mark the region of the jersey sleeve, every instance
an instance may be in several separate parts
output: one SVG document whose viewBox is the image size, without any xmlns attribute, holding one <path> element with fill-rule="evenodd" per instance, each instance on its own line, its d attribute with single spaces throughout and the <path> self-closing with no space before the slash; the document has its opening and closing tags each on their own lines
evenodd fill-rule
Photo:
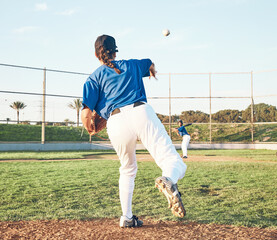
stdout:
<svg viewBox="0 0 277 240">
<path fill-rule="evenodd" d="M 96 81 L 93 80 L 89 77 L 85 83 L 83 89 L 83 103 L 82 101 L 83 107 L 86 106 L 92 111 L 94 110 L 98 100 L 99 94 L 99 87 Z"/>
<path fill-rule="evenodd" d="M 149 69 L 152 64 L 152 61 L 149 59 L 143 59 L 139 60 L 136 61 L 138 61 L 138 65 L 140 70 L 142 74 L 142 77 L 146 77 L 150 76 L 150 74 Z"/>
<path fill-rule="evenodd" d="M 178 128 L 179 135 L 182 136 L 184 135 L 184 126 L 182 126 Z"/>
</svg>

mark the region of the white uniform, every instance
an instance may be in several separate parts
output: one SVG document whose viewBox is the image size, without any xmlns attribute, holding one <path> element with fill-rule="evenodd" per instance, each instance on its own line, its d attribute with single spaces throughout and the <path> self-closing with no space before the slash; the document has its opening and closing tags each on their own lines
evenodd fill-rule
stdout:
<svg viewBox="0 0 277 240">
<path fill-rule="evenodd" d="M 191 136 L 190 138 L 190 135 L 187 134 L 183 136 L 182 144 L 181 148 L 182 148 L 183 157 L 187 157 L 187 151 Z"/>
<path fill-rule="evenodd" d="M 149 69 L 152 63 L 151 59 L 144 59 L 140 60 L 133 59 L 129 60 L 112 61 L 122 73 L 118 74 L 111 68 L 104 65 L 101 66 L 93 72 L 84 84 L 83 93 L 83 105 L 88 107 L 91 111 L 95 110 L 99 115 L 107 120 L 107 131 L 112 144 L 121 162 L 119 185 L 120 198 L 123 215 L 130 219 L 133 216 L 132 211 L 132 199 L 134 187 L 134 181 L 137 173 L 136 150 L 136 145 L 137 139 L 140 139 L 157 164 L 162 170 L 162 176 L 169 177 L 175 185 L 179 179 L 184 177 L 186 170 L 186 166 L 177 152 L 172 142 L 165 129 L 152 108 L 147 102 L 144 86 L 142 78 L 149 75 Z"/>
<path fill-rule="evenodd" d="M 184 126 L 182 125 L 183 123 L 181 120 L 180 122 L 182 126 L 178 128 L 177 127 L 178 133 L 183 138 L 181 148 L 182 148 L 183 156 L 185 159 L 187 156 L 187 149 L 189 144 L 190 138 L 190 136 L 186 130 L 185 126 L 188 126 L 192 124 L 188 124 Z"/>
<path fill-rule="evenodd" d="M 119 185 L 120 197 L 123 214 L 131 219 L 132 215 L 132 198 L 134 187 L 134 181 L 137 173 L 136 150 L 136 144 L 138 137 L 154 159 L 156 163 L 162 170 L 162 175 L 170 178 L 175 184 L 180 179 L 184 177 L 187 167 L 176 150 L 162 123 L 161 123 L 151 106 L 147 103 L 133 108 L 133 104 L 120 108 L 120 113 L 111 116 L 107 122 L 107 131 L 112 144 L 117 153 L 121 163 Z"/>
</svg>

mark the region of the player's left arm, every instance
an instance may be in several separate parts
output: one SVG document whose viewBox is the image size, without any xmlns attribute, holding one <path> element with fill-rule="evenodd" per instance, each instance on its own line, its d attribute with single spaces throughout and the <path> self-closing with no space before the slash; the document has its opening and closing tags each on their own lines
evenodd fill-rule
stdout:
<svg viewBox="0 0 277 240">
<path fill-rule="evenodd" d="M 92 135 L 93 131 L 91 123 L 92 116 L 92 112 L 86 105 L 81 112 L 81 118 L 83 125 L 90 135 L 91 133 Z"/>
<path fill-rule="evenodd" d="M 184 127 L 192 125 L 192 123 L 190 123 L 185 125 L 184 126 Z"/>
</svg>

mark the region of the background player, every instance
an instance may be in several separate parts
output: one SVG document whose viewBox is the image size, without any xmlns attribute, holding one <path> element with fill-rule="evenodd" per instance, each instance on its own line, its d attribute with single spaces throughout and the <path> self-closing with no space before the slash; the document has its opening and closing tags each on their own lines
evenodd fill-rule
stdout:
<svg viewBox="0 0 277 240">
<path fill-rule="evenodd" d="M 107 120 L 107 132 L 111 142 L 120 160 L 121 165 L 120 169 L 119 192 L 122 211 L 122 215 L 120 219 L 120 227 L 135 227 L 142 226 L 143 222 L 133 215 L 132 210 L 132 199 L 135 179 L 137 171 L 136 152 L 136 143 L 139 138 L 155 160 L 157 164 L 162 170 L 162 177 L 157 178 L 155 182 L 157 187 L 164 193 L 168 201 L 173 214 L 179 217 L 185 216 L 185 211 L 177 185 L 177 181 L 184 177 L 187 168 L 172 143 L 165 129 L 152 108 L 147 102 L 144 86 L 142 78 L 147 76 L 151 76 L 155 77 L 156 72 L 154 65 L 150 59 L 135 60 L 137 59 L 115 61 L 117 49 L 114 37 L 103 35 L 97 38 L 95 44 L 95 54 L 102 65 L 92 73 L 84 84 L 83 93 L 83 103 L 84 107 L 81 114 L 83 124 L 89 133 L 93 133 L 91 122 L 92 111 L 95 110 L 99 115 Z"/>
<path fill-rule="evenodd" d="M 190 123 L 183 126 L 183 121 L 181 120 L 178 121 L 179 127 L 180 128 L 173 128 L 172 130 L 178 134 L 178 135 L 182 136 L 182 142 L 181 149 L 182 147 L 183 158 L 187 158 L 187 150 L 189 143 L 191 137 L 190 136 L 187 131 L 185 127 L 188 126 L 193 125 Z"/>
</svg>

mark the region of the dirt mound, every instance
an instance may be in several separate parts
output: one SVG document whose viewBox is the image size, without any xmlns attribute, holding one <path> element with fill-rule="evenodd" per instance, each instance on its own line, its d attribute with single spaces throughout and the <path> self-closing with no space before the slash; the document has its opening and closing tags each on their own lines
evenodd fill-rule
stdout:
<svg viewBox="0 0 277 240">
<path fill-rule="evenodd" d="M 147 239 L 204 239 L 206 240 L 213 239 L 277 239 L 277 230 L 267 229 L 239 227 L 224 225 L 206 224 L 190 223 L 167 221 L 155 221 L 143 218 L 144 226 L 140 228 L 124 229 L 119 228 L 119 219 L 99 219 L 97 220 L 86 221 L 72 220 L 54 220 L 50 221 L 46 220 L 38 221 L 1 222 L 0 223 L 0 239 L 6 240 L 9 239 L 68 239 L 72 240 L 79 239 L 134 239 L 138 239 L 142 240 Z"/>
</svg>

